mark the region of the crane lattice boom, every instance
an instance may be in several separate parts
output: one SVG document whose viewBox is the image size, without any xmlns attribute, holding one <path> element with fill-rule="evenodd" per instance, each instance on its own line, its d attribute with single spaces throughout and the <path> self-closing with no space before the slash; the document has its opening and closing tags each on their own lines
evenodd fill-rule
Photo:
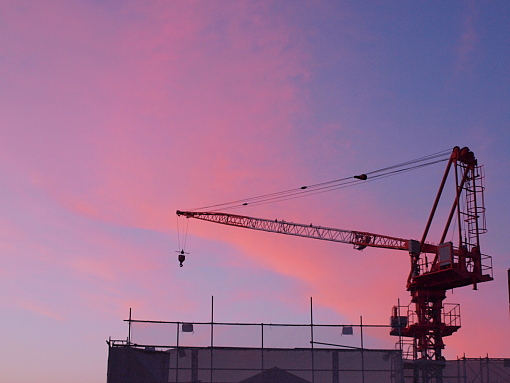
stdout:
<svg viewBox="0 0 510 383">
<path fill-rule="evenodd" d="M 362 249 L 368 246 L 373 247 L 401 250 L 409 251 L 409 240 L 393 237 L 358 231 L 354 231 L 310 225 L 289 222 L 275 219 L 275 220 L 264 219 L 218 212 L 200 212 L 176 211 L 177 215 L 228 225 L 264 231 L 330 241 L 350 244 L 354 245 L 356 249 Z"/>
</svg>

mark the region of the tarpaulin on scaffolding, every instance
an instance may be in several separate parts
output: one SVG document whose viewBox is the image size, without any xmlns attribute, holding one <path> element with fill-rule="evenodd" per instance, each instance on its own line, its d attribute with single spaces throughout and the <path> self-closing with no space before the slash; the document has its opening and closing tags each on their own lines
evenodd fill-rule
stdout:
<svg viewBox="0 0 510 383">
<path fill-rule="evenodd" d="M 168 383 L 168 373 L 169 353 L 130 347 L 110 347 L 109 349 L 107 383 L 126 383 L 133 382 L 156 383 Z"/>
</svg>

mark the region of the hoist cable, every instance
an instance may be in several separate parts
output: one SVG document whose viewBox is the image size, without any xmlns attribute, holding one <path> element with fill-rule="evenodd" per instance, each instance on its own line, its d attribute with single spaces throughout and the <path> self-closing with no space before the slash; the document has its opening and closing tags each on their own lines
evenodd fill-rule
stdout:
<svg viewBox="0 0 510 383">
<path fill-rule="evenodd" d="M 184 251 L 186 247 L 187 239 L 189 224 L 189 220 L 186 220 L 187 224 L 186 222 L 186 230 L 184 238 L 184 245 L 182 249 Z"/>
<path fill-rule="evenodd" d="M 240 199 L 225 203 L 206 206 L 188 210 L 195 211 L 214 211 L 210 209 L 220 208 L 224 210 L 236 209 L 245 206 L 253 206 L 303 197 L 352 186 L 367 180 L 355 179 L 351 176 L 334 180 L 282 191 L 244 199 Z M 445 156 L 450 150 L 445 150 L 395 165 L 364 173 L 365 176 L 370 175 L 369 179 L 370 181 L 399 173 L 408 171 L 440 162 L 448 160 Z M 430 162 L 423 163 L 425 160 Z"/>
<path fill-rule="evenodd" d="M 339 182 L 348 180 L 352 180 L 352 177 L 347 177 L 333 181 L 325 182 L 318 184 L 307 186 L 303 186 L 299 188 L 290 189 L 284 191 L 271 193 L 259 196 L 236 200 L 226 203 L 211 205 L 198 208 L 188 209 L 193 211 L 198 210 L 208 209 L 217 207 L 226 206 L 233 204 L 242 202 L 244 203 L 252 201 L 256 201 L 261 199 L 272 198 L 277 198 L 280 196 L 291 195 L 298 192 L 306 193 L 310 191 L 303 191 L 303 190 L 316 187 L 322 185 L 335 182 Z M 293 194 L 287 194 L 291 192 Z M 244 206 L 242 204 L 238 206 Z"/>
<path fill-rule="evenodd" d="M 325 191 L 334 190 L 357 184 L 362 181 L 358 179 L 354 180 L 350 177 L 346 177 L 338 180 L 326 182 L 296 189 L 293 189 L 282 192 L 268 194 L 257 197 L 233 201 L 229 203 L 219 204 L 190 210 L 201 210 L 223 206 L 222 210 L 241 207 L 249 205 L 251 206 L 283 200 L 298 198 L 307 195 L 314 195 Z M 394 170 L 394 171 L 372 176 L 371 179 L 378 178 L 387 174 L 395 174 L 404 171 L 412 170 L 421 167 L 444 161 L 447 159 L 442 159 L 414 166 L 409 168 Z M 383 169 L 374 171 L 366 174 L 373 174 L 382 171 Z M 404 164 L 409 164 L 419 162 L 417 161 L 409 161 Z M 385 168 L 384 170 L 397 168 L 395 166 Z M 314 190 L 302 190 L 306 188 Z M 426 157 L 431 159 L 431 156 Z"/>
<path fill-rule="evenodd" d="M 374 171 L 366 173 L 367 175 L 375 173 L 393 169 L 421 162 L 438 158 L 443 157 L 451 151 L 449 150 L 444 150 L 442 151 L 418 158 L 414 160 L 407 161 L 399 164 L 387 167 Z"/>
<path fill-rule="evenodd" d="M 399 173 L 410 171 L 422 167 L 447 160 L 442 159 L 436 161 L 407 168 L 397 170 L 374 176 L 364 181 L 350 179 L 349 181 L 339 185 L 334 185 L 317 189 L 317 190 L 299 193 L 297 192 L 283 197 L 275 198 L 270 198 L 250 203 L 249 206 L 255 206 L 300 198 L 332 191 L 354 186 L 363 183 L 371 182 L 380 179 L 389 177 Z M 241 204 L 226 207 L 221 210 L 225 211 L 240 208 L 247 205 Z"/>
<path fill-rule="evenodd" d="M 181 248 L 181 234 L 179 224 L 179 216 L 177 216 L 177 224 L 178 242 L 178 246 L 180 250 L 184 251 L 186 247 L 187 237 L 189 225 L 189 220 L 186 220 L 186 227 L 185 231 L 183 235 L 183 245 Z"/>
</svg>

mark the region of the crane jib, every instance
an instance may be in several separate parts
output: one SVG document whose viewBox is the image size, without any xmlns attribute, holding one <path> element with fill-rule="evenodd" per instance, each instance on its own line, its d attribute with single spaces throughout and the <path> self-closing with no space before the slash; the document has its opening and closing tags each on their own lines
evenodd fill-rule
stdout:
<svg viewBox="0 0 510 383">
<path fill-rule="evenodd" d="M 310 225 L 289 222 L 282 220 L 272 220 L 215 212 L 195 212 L 177 211 L 177 215 L 189 218 L 194 218 L 226 225 L 246 228 L 250 229 L 304 237 L 336 242 L 352 244 L 358 249 L 362 249 L 366 247 L 376 247 L 408 251 L 408 240 L 365 232 L 353 231 Z"/>
</svg>

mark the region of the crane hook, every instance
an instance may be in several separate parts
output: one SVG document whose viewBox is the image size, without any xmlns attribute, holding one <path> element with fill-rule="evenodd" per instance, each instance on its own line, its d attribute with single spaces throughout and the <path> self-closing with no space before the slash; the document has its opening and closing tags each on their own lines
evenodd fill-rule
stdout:
<svg viewBox="0 0 510 383">
<path fill-rule="evenodd" d="M 190 254 L 186 252 L 184 252 L 184 250 L 179 251 L 181 252 L 177 251 L 175 251 L 179 253 L 178 258 L 179 264 L 180 262 L 180 267 L 183 267 L 183 263 L 185 260 L 185 254 Z"/>
</svg>

